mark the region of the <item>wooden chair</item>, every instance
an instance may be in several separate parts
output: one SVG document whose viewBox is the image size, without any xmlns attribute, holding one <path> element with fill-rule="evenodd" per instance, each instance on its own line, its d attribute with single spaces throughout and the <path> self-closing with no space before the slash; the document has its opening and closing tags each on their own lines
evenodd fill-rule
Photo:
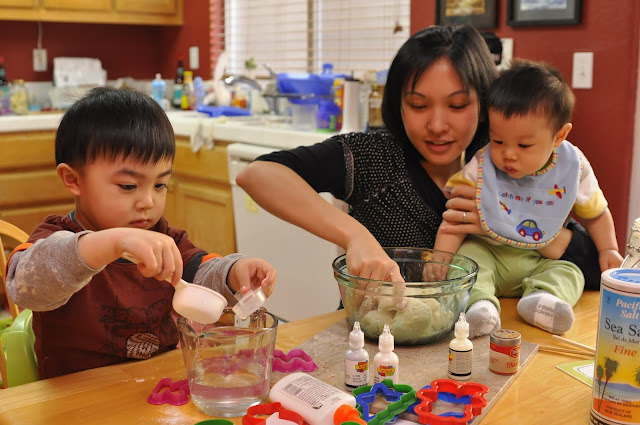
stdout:
<svg viewBox="0 0 640 425">
<path fill-rule="evenodd" d="M 1 287 L 7 299 L 10 313 L 15 322 L 20 312 L 18 307 L 7 294 L 6 279 L 5 273 L 7 260 L 5 252 L 5 246 L 12 249 L 18 245 L 27 241 L 28 235 L 23 231 L 14 225 L 0 219 L 0 279 L 2 283 Z M 6 389 L 8 385 L 7 365 L 4 350 L 0 343 L 0 373 L 2 377 L 3 385 Z M 28 322 L 30 328 L 30 311 L 25 311 L 23 315 Z M 19 322 L 23 323 L 23 319 Z"/>
<path fill-rule="evenodd" d="M 5 271 L 7 262 L 7 258 L 5 252 L 5 246 L 12 249 L 28 240 L 28 235 L 16 226 L 3 220 L 0 220 L 0 277 L 2 280 L 2 288 L 7 298 L 10 313 L 13 319 L 14 319 L 18 316 L 19 312 L 18 306 L 9 298 L 7 292 Z"/>
</svg>

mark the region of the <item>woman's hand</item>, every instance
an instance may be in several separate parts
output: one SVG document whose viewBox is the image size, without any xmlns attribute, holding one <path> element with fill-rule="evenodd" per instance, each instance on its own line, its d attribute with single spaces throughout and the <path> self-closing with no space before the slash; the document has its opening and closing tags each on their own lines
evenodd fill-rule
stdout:
<svg viewBox="0 0 640 425">
<path fill-rule="evenodd" d="M 371 234 L 367 234 L 353 240 L 348 244 L 346 258 L 348 270 L 351 275 L 373 280 L 400 282 L 404 282 L 399 270 L 398 264 L 389 257 L 384 250 Z"/>
<path fill-rule="evenodd" d="M 445 222 L 441 225 L 440 230 L 445 233 L 483 234 L 483 231 L 481 227 L 476 205 L 476 189 L 469 186 L 459 185 L 454 188 L 451 194 L 452 198 L 447 201 L 446 205 L 447 209 L 443 214 L 443 218 Z"/>
</svg>

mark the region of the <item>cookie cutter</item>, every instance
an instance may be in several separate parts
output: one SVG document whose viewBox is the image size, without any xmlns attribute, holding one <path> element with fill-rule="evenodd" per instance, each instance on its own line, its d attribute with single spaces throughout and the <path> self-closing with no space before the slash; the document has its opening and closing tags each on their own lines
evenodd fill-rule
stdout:
<svg viewBox="0 0 640 425">
<path fill-rule="evenodd" d="M 167 377 L 160 380 L 153 389 L 147 400 L 148 403 L 154 405 L 159 405 L 167 403 L 176 406 L 188 403 L 190 393 L 187 379 L 172 382 L 172 379 Z"/>
<path fill-rule="evenodd" d="M 410 385 L 394 384 L 392 380 L 384 380 L 371 386 L 367 386 L 359 387 L 353 390 L 353 395 L 356 396 L 356 402 L 363 419 L 370 425 L 381 425 L 396 419 L 397 415 L 406 411 L 416 400 L 416 393 Z M 386 401 L 391 402 L 386 409 L 374 415 L 370 415 L 370 405 L 376 400 L 378 393 L 382 394 Z"/>
<path fill-rule="evenodd" d="M 262 425 L 266 424 L 266 418 L 258 418 L 254 415 L 271 415 L 278 413 L 280 419 L 293 422 L 299 425 L 303 425 L 304 421 L 302 417 L 298 413 L 282 408 L 281 403 L 277 402 L 273 403 L 259 404 L 248 408 L 246 413 L 242 420 L 242 425 Z"/>
<path fill-rule="evenodd" d="M 292 349 L 286 354 L 280 350 L 274 350 L 274 357 L 272 363 L 272 370 L 287 373 L 299 370 L 303 372 L 310 372 L 315 370 L 319 367 L 303 349 Z"/>
<path fill-rule="evenodd" d="M 481 414 L 483 408 L 487 406 L 487 401 L 484 396 L 489 390 L 487 386 L 473 382 L 461 383 L 448 379 L 440 379 L 431 382 L 430 388 L 423 388 L 417 392 L 417 398 L 422 401 L 414 408 L 415 415 L 417 415 L 421 424 L 440 425 L 465 425 L 476 416 Z M 448 412 L 438 415 L 432 413 L 433 404 L 438 400 L 440 400 L 456 403 L 466 404 L 463 413 L 455 412 Z"/>
</svg>

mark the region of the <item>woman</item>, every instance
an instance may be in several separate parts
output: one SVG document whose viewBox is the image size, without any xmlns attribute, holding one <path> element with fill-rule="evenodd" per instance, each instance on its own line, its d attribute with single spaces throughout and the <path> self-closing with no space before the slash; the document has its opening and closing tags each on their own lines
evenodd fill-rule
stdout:
<svg viewBox="0 0 640 425">
<path fill-rule="evenodd" d="M 471 26 L 448 27 L 432 26 L 415 34 L 400 48 L 389 69 L 383 103 L 383 117 L 387 130 L 337 135 L 319 144 L 264 155 L 244 169 L 236 178 L 237 183 L 260 205 L 273 214 L 345 249 L 350 274 L 371 279 L 402 281 L 397 264 L 386 255 L 382 246 L 432 247 L 442 218 L 459 224 L 445 228 L 452 233 L 481 233 L 473 190 L 463 189 L 455 193 L 449 203 L 442 192 L 445 182 L 488 141 L 488 125 L 485 104 L 487 89 L 498 73 L 483 37 Z M 565 231 L 562 236 L 566 244 L 570 242 L 576 258 L 588 257 L 587 265 L 597 259 L 597 252 L 586 252 L 594 245 L 580 232 Z M 349 215 L 335 208 L 321 198 L 318 192 L 328 192 L 350 204 Z M 586 275 L 594 273 L 578 264 Z M 594 277 L 599 281 L 599 270 Z"/>
</svg>

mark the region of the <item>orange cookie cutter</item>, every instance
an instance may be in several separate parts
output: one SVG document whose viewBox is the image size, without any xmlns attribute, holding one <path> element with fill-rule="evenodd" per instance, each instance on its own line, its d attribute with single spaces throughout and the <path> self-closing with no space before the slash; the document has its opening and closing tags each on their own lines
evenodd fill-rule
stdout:
<svg viewBox="0 0 640 425">
<path fill-rule="evenodd" d="M 484 396 L 489 391 L 488 387 L 482 384 L 471 382 L 461 383 L 448 379 L 432 380 L 430 387 L 419 390 L 416 395 L 421 401 L 414 409 L 415 414 L 417 415 L 421 424 L 438 425 L 465 425 L 476 416 L 481 414 L 483 408 L 487 406 L 487 401 Z M 465 404 L 464 412 L 461 417 L 438 415 L 432 413 L 433 404 L 438 400 L 438 393 L 446 393 L 453 394 L 458 401 Z M 462 397 L 466 398 L 460 401 Z"/>
</svg>

